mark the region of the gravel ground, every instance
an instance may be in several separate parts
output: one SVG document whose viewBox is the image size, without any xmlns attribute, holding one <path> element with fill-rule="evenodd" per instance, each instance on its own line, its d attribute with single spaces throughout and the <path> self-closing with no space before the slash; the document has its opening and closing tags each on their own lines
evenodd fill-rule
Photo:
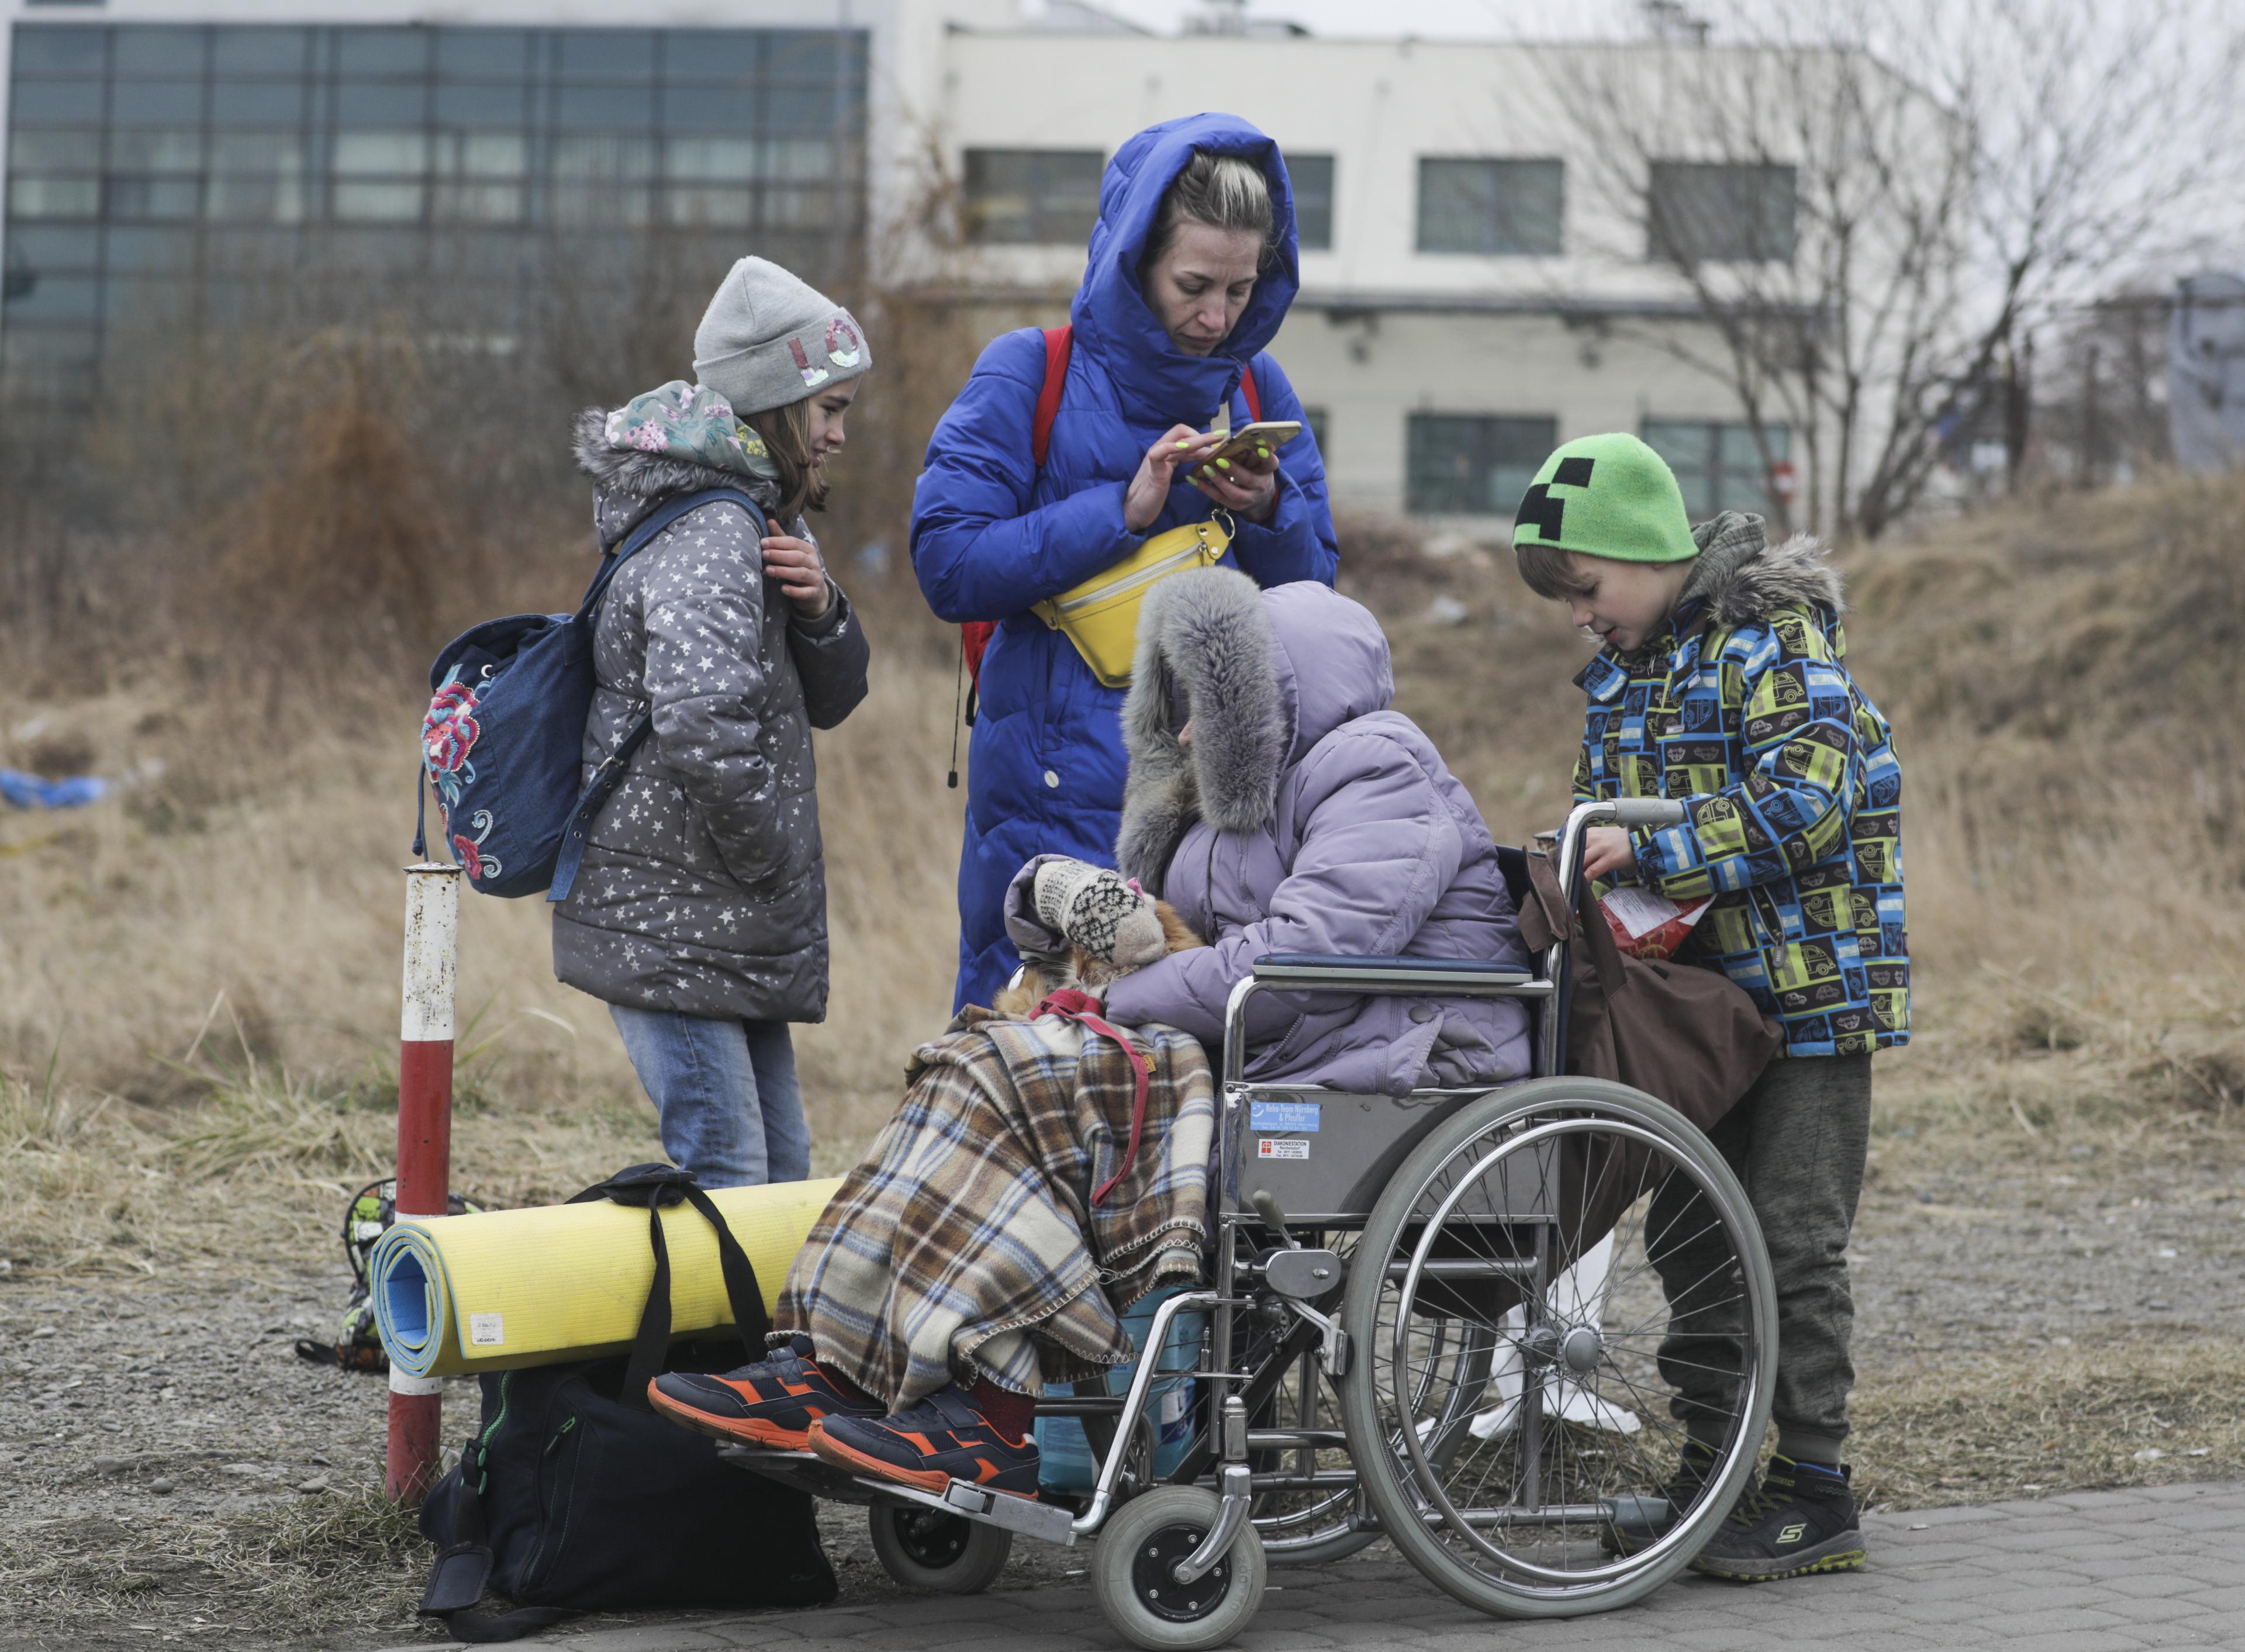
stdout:
<svg viewBox="0 0 2245 1652">
<path fill-rule="evenodd" d="M 290 1344 L 330 1326 L 345 1283 L 339 1260 L 233 1291 L 214 1283 L 64 1283 L 0 1276 L 0 1332 L 10 1398 L 0 1425 L 0 1594 L 13 1611 L 0 1647 L 104 1648 L 163 1643 L 364 1647 L 404 1639 L 425 1554 L 367 1500 L 379 1482 L 386 1391 L 381 1380 L 304 1364 Z M 1900 1143 L 1880 1151 L 1857 1231 L 1858 1352 L 1864 1393 L 1941 1371 L 2031 1367 L 2038 1360 L 2200 1340 L 2245 1343 L 2245 1181 L 2229 1153 L 2176 1162 L 2099 1159 L 2090 1148 L 2053 1149 L 2037 1159 L 1939 1162 Z M 846 1601 L 885 1597 L 892 1588 L 872 1560 L 859 1510 L 829 1507 L 824 1522 Z M 1022 1542 L 1000 1588 L 1026 1588 L 1081 1568 L 1080 1554 Z M 2197 1462 L 2181 1451 L 2146 1475 L 2239 1473 L 2221 1451 Z M 447 1438 L 457 1443 L 476 1412 L 471 1383 L 447 1389 Z"/>
<path fill-rule="evenodd" d="M 1891 1161 L 1882 1149 L 1863 1201 L 1850 1254 L 1858 1310 L 1857 1363 L 1869 1375 L 1884 1357 L 1971 1355 L 2201 1335 L 2245 1339 L 2245 1183 L 2233 1144 L 2213 1144 L 2191 1161 L 2116 1155 L 2081 1143 L 2038 1160 L 1939 1165 Z"/>
</svg>

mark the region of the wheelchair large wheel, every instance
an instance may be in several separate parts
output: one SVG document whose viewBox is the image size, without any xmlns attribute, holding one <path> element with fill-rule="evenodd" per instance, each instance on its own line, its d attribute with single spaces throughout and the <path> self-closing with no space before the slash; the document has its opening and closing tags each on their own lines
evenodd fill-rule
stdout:
<svg viewBox="0 0 2245 1652">
<path fill-rule="evenodd" d="M 1740 1182 L 1707 1139 L 1666 1104 L 1617 1084 L 1563 1077 L 1525 1084 L 1474 1102 L 1440 1126 L 1405 1161 L 1378 1202 L 1354 1255 L 1341 1317 L 1354 1351 L 1342 1394 L 1347 1439 L 1367 1497 L 1396 1548 L 1443 1589 L 1482 1610 L 1516 1618 L 1569 1616 L 1629 1604 L 1675 1575 L 1706 1540 L 1746 1484 L 1767 1425 L 1776 1358 L 1774 1286 L 1757 1224 Z M 1717 1446 L 1713 1471 L 1680 1511 L 1663 1501 L 1686 1437 L 1688 1432 Z M 1429 1351 L 1456 1338 L 1486 1341 L 1496 1358 L 1479 1376 Z"/>
</svg>

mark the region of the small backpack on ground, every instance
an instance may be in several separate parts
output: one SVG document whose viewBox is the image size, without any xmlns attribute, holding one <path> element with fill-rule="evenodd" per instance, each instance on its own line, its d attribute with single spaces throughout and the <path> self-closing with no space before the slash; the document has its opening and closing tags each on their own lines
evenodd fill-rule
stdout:
<svg viewBox="0 0 2245 1652">
<path fill-rule="evenodd" d="M 397 1219 L 395 1177 L 371 1181 L 352 1196 L 343 1216 L 340 1238 L 355 1281 L 333 1343 L 299 1337 L 294 1345 L 297 1356 L 309 1363 L 337 1366 L 343 1371 L 387 1375 L 390 1364 L 379 1333 L 369 1278 L 369 1261 L 375 1245 Z M 479 1213 L 484 1207 L 458 1194 L 448 1195 L 448 1215 Z"/>
<path fill-rule="evenodd" d="M 656 1271 L 631 1354 L 597 1361 L 522 1369 L 482 1377 L 482 1423 L 456 1466 L 431 1490 L 419 1516 L 420 1530 L 440 1548 L 419 1611 L 441 1619 L 461 1642 L 512 1641 L 581 1612 L 722 1607 L 804 1607 L 832 1600 L 838 1585 L 820 1546 L 810 1497 L 722 1462 L 712 1442 L 656 1414 L 646 1399 L 648 1381 L 663 1371 L 717 1371 L 763 1357 L 770 1323 L 751 1263 L 692 1175 L 658 1164 L 631 1167 L 570 1201 L 604 1197 L 648 1208 Z M 669 1344 L 670 1272 L 658 1209 L 688 1201 L 713 1225 L 740 1339 Z M 486 1614 L 473 1609 L 487 1588 L 519 1603 L 516 1610 Z"/>
<path fill-rule="evenodd" d="M 603 561 L 574 614 L 518 614 L 485 622 L 459 635 L 439 653 L 431 670 L 431 701 L 423 730 L 423 774 L 437 791 L 451 850 L 475 890 L 507 897 L 541 893 L 558 902 L 569 894 L 592 823 L 617 785 L 651 724 L 648 713 L 637 717 L 587 787 L 580 782 L 584 733 L 595 685 L 593 645 L 601 599 L 621 565 L 680 518 L 705 504 L 728 500 L 746 510 L 762 534 L 764 515 L 744 491 L 717 488 L 671 498 L 649 513 Z M 413 853 L 425 855 L 424 823 L 417 817 Z"/>
</svg>

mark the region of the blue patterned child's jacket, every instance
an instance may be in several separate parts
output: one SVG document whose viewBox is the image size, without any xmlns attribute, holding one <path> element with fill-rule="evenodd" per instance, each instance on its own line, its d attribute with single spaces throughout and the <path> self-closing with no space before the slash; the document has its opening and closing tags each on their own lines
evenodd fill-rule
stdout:
<svg viewBox="0 0 2245 1652">
<path fill-rule="evenodd" d="M 1909 1037 L 1909 976 L 1900 843 L 1901 773 L 1887 722 L 1846 669 L 1840 579 L 1818 541 L 1803 535 L 1769 547 L 1759 517 L 1726 513 L 1693 531 L 1702 552 L 1666 633 L 1628 657 L 1601 651 L 1576 679 L 1590 700 L 1574 789 L 1578 800 L 1647 796 L 1689 800 L 1690 819 L 1672 829 L 1632 831 L 1638 881 L 1681 904 L 1715 895 L 1679 958 L 1719 966 L 1784 1027 L 1786 1056 L 1851 1054 L 1904 1044 Z"/>
</svg>

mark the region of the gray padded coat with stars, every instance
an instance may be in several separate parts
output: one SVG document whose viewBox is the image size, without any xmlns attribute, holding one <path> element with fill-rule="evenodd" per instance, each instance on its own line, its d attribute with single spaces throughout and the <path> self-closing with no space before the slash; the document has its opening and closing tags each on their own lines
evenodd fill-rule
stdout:
<svg viewBox="0 0 2245 1652">
<path fill-rule="evenodd" d="M 811 729 L 836 727 L 865 695 L 868 647 L 861 623 L 838 586 L 827 613 L 809 625 L 797 621 L 783 594 L 764 578 L 756 525 L 738 505 L 719 503 L 688 512 L 627 562 L 610 586 L 594 636 L 597 685 L 583 743 L 587 778 L 644 708 L 654 721 L 621 784 L 595 821 L 573 894 L 554 910 L 553 956 L 559 978 L 607 1002 L 720 1019 L 817 1021 L 824 1017 L 830 952 Z M 595 525 L 604 551 L 669 495 L 723 485 L 744 490 L 768 509 L 776 502 L 770 484 L 661 456 L 607 446 L 597 410 L 580 418 L 576 457 L 596 481 Z"/>
</svg>

